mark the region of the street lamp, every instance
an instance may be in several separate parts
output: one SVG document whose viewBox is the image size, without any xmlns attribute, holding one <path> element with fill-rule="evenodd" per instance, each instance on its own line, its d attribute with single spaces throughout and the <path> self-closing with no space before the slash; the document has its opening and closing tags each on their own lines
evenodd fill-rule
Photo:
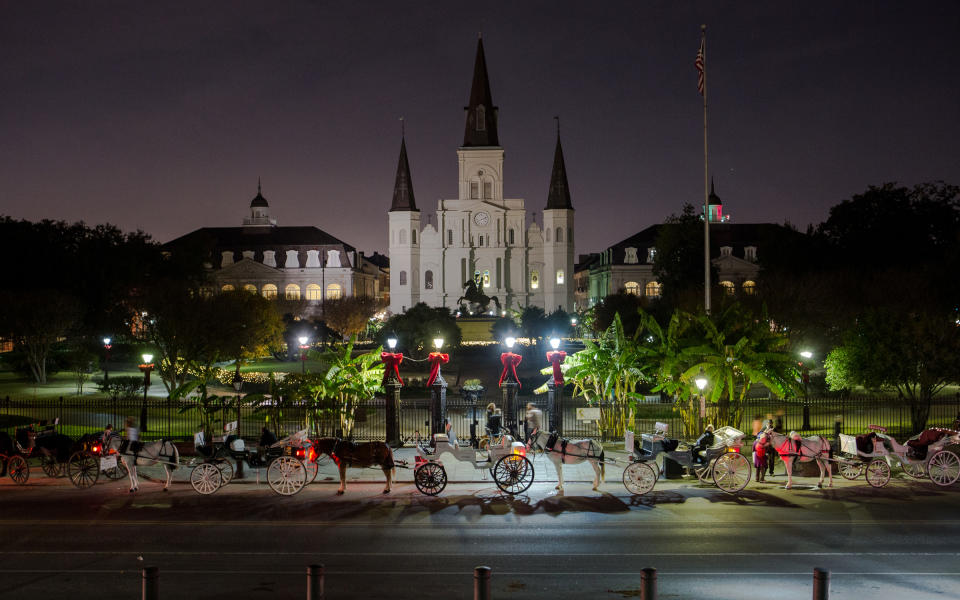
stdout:
<svg viewBox="0 0 960 600">
<path fill-rule="evenodd" d="M 304 335 L 298 337 L 301 353 L 302 375 L 305 375 L 305 367 L 307 355 L 306 352 L 309 347 L 308 343 L 309 337 Z"/>
<path fill-rule="evenodd" d="M 449 355 L 441 353 L 445 339 L 439 335 L 432 340 L 435 351 L 428 354 L 428 359 L 431 365 L 427 385 L 431 390 L 430 429 L 431 443 L 434 435 L 445 432 L 446 404 L 446 392 L 447 384 L 441 375 L 441 365 L 449 362 Z"/>
<path fill-rule="evenodd" d="M 516 342 L 516 338 L 512 336 L 509 336 L 505 338 L 504 342 L 508 349 L 512 350 L 512 349 Z"/>
<path fill-rule="evenodd" d="M 386 340 L 388 346 L 391 351 L 395 350 L 398 342 L 398 340 L 395 334 L 393 334 Z"/>
<path fill-rule="evenodd" d="M 566 357 L 566 353 L 558 350 L 562 341 L 554 335 L 549 341 L 552 350 L 546 353 L 547 360 L 551 363 L 553 371 L 553 377 L 547 382 L 548 394 L 549 426 L 551 432 L 562 433 L 563 391 L 563 377 L 561 366 Z"/>
<path fill-rule="evenodd" d="M 698 375 L 695 379 L 695 383 L 699 391 L 699 402 L 700 406 L 699 417 L 701 421 L 699 429 L 702 429 L 702 420 L 705 415 L 706 410 L 705 399 L 703 392 L 708 382 L 708 380 L 702 368 L 701 368 Z"/>
<path fill-rule="evenodd" d="M 800 356 L 806 359 L 808 359 L 812 358 L 813 354 L 810 350 L 805 350 L 800 352 Z"/>
<path fill-rule="evenodd" d="M 550 345 L 553 350 L 557 350 L 559 348 L 561 341 L 558 337 L 554 337 L 550 339 Z"/>
<path fill-rule="evenodd" d="M 803 415 L 803 421 L 801 429 L 806 430 L 811 429 L 810 418 L 810 410 L 808 390 L 809 382 L 809 367 L 802 361 L 797 363 L 801 370 L 801 376 L 804 392 Z M 813 356 L 813 352 L 809 350 L 804 350 L 799 353 L 802 358 L 809 361 Z"/>
<path fill-rule="evenodd" d="M 148 430 L 147 417 L 147 400 L 150 383 L 150 374 L 154 367 L 153 360 L 153 355 L 148 353 L 142 354 L 143 363 L 138 367 L 144 374 L 144 387 L 143 400 L 140 417 L 140 430 L 145 433 Z"/>
<path fill-rule="evenodd" d="M 442 348 L 444 344 L 445 339 L 441 337 L 437 337 L 433 339 L 433 344 L 437 352 L 439 352 Z"/>
<path fill-rule="evenodd" d="M 107 363 L 110 357 L 110 350 L 112 346 L 111 343 L 112 341 L 110 337 L 104 337 L 102 341 L 105 349 L 105 357 L 103 366 L 104 374 L 104 384 L 108 383 L 109 376 L 108 375 L 108 367 Z"/>
</svg>

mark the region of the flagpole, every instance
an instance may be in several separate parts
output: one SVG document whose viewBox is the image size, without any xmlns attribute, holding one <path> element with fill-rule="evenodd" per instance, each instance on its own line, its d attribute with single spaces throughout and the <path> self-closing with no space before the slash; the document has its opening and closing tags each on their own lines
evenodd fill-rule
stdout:
<svg viewBox="0 0 960 600">
<path fill-rule="evenodd" d="M 704 215 L 704 255 L 705 311 L 708 315 L 711 310 L 710 254 L 709 210 L 708 173 L 707 98 L 706 73 L 706 52 L 705 41 L 706 24 L 701 25 L 703 56 L 703 108 L 704 122 L 703 131 L 704 153 L 704 201 L 703 205 Z"/>
</svg>

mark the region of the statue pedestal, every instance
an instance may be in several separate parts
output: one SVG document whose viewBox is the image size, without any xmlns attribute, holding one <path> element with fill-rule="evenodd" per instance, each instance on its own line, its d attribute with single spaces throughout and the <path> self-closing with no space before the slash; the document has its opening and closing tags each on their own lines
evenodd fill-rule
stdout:
<svg viewBox="0 0 960 600">
<path fill-rule="evenodd" d="M 495 341 L 491 332 L 492 326 L 496 321 L 496 317 L 468 317 L 460 316 L 456 321 L 462 335 L 462 340 L 466 342 L 471 341 Z"/>
</svg>

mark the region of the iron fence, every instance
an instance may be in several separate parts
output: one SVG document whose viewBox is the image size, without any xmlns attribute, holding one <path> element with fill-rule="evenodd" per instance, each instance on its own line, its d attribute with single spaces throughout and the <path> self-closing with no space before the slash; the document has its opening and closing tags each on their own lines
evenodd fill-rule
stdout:
<svg viewBox="0 0 960 600">
<path fill-rule="evenodd" d="M 784 430 L 831 435 L 838 429 L 845 433 L 861 433 L 870 425 L 885 426 L 894 436 L 914 435 L 909 405 L 894 398 L 857 396 L 846 398 L 816 398 L 788 400 L 768 398 L 748 398 L 744 402 L 739 428 L 751 434 L 762 419 L 771 418 Z M 34 423 L 59 420 L 58 430 L 67 435 L 76 436 L 101 430 L 109 423 L 119 429 L 128 416 L 138 424 L 144 404 L 142 399 L 79 398 L 74 397 L 17 399 L 0 399 L 0 430 L 12 434 L 15 428 Z M 308 407 L 295 404 L 253 406 L 241 402 L 239 406 L 217 414 L 211 425 L 215 430 L 230 422 L 238 422 L 240 436 L 255 440 L 265 425 L 279 434 L 287 434 L 306 427 Z M 140 435 L 146 440 L 162 438 L 188 440 L 199 430 L 201 417 L 195 400 L 172 401 L 167 399 L 149 398 L 146 403 L 147 427 Z M 462 441 L 484 435 L 487 402 L 492 402 L 503 409 L 501 395 L 466 397 L 450 394 L 446 401 L 446 417 Z M 356 440 L 384 440 L 386 435 L 385 400 L 379 397 L 360 402 L 356 410 L 352 436 Z M 401 397 L 399 414 L 401 439 L 412 440 L 417 436 L 428 437 L 431 399 L 422 395 L 408 398 Z M 679 413 L 672 403 L 638 403 L 632 428 L 636 432 L 652 431 L 656 422 L 667 423 L 672 433 L 682 434 L 683 428 Z M 582 398 L 564 398 L 560 410 L 563 435 L 570 437 L 604 438 L 597 421 L 578 418 L 577 409 L 590 407 Z M 931 404 L 927 426 L 951 427 L 960 415 L 960 395 L 937 397 Z M 543 412 L 543 424 L 551 422 L 547 396 L 520 395 L 517 400 L 521 422 L 526 403 L 532 403 Z M 315 430 L 320 435 L 336 435 L 340 433 L 339 419 L 328 415 L 320 417 Z M 703 423 L 714 422 L 716 409 L 709 406 Z M 808 416 L 804 424 L 804 405 Z"/>
</svg>

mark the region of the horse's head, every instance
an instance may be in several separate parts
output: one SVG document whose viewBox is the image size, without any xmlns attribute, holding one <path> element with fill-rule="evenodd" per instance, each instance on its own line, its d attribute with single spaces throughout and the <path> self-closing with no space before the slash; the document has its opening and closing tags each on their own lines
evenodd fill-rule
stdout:
<svg viewBox="0 0 960 600">
<path fill-rule="evenodd" d="M 334 449 L 338 440 L 335 438 L 324 437 L 326 438 L 317 438 L 310 441 L 317 455 L 324 454 L 333 457 Z"/>
</svg>

